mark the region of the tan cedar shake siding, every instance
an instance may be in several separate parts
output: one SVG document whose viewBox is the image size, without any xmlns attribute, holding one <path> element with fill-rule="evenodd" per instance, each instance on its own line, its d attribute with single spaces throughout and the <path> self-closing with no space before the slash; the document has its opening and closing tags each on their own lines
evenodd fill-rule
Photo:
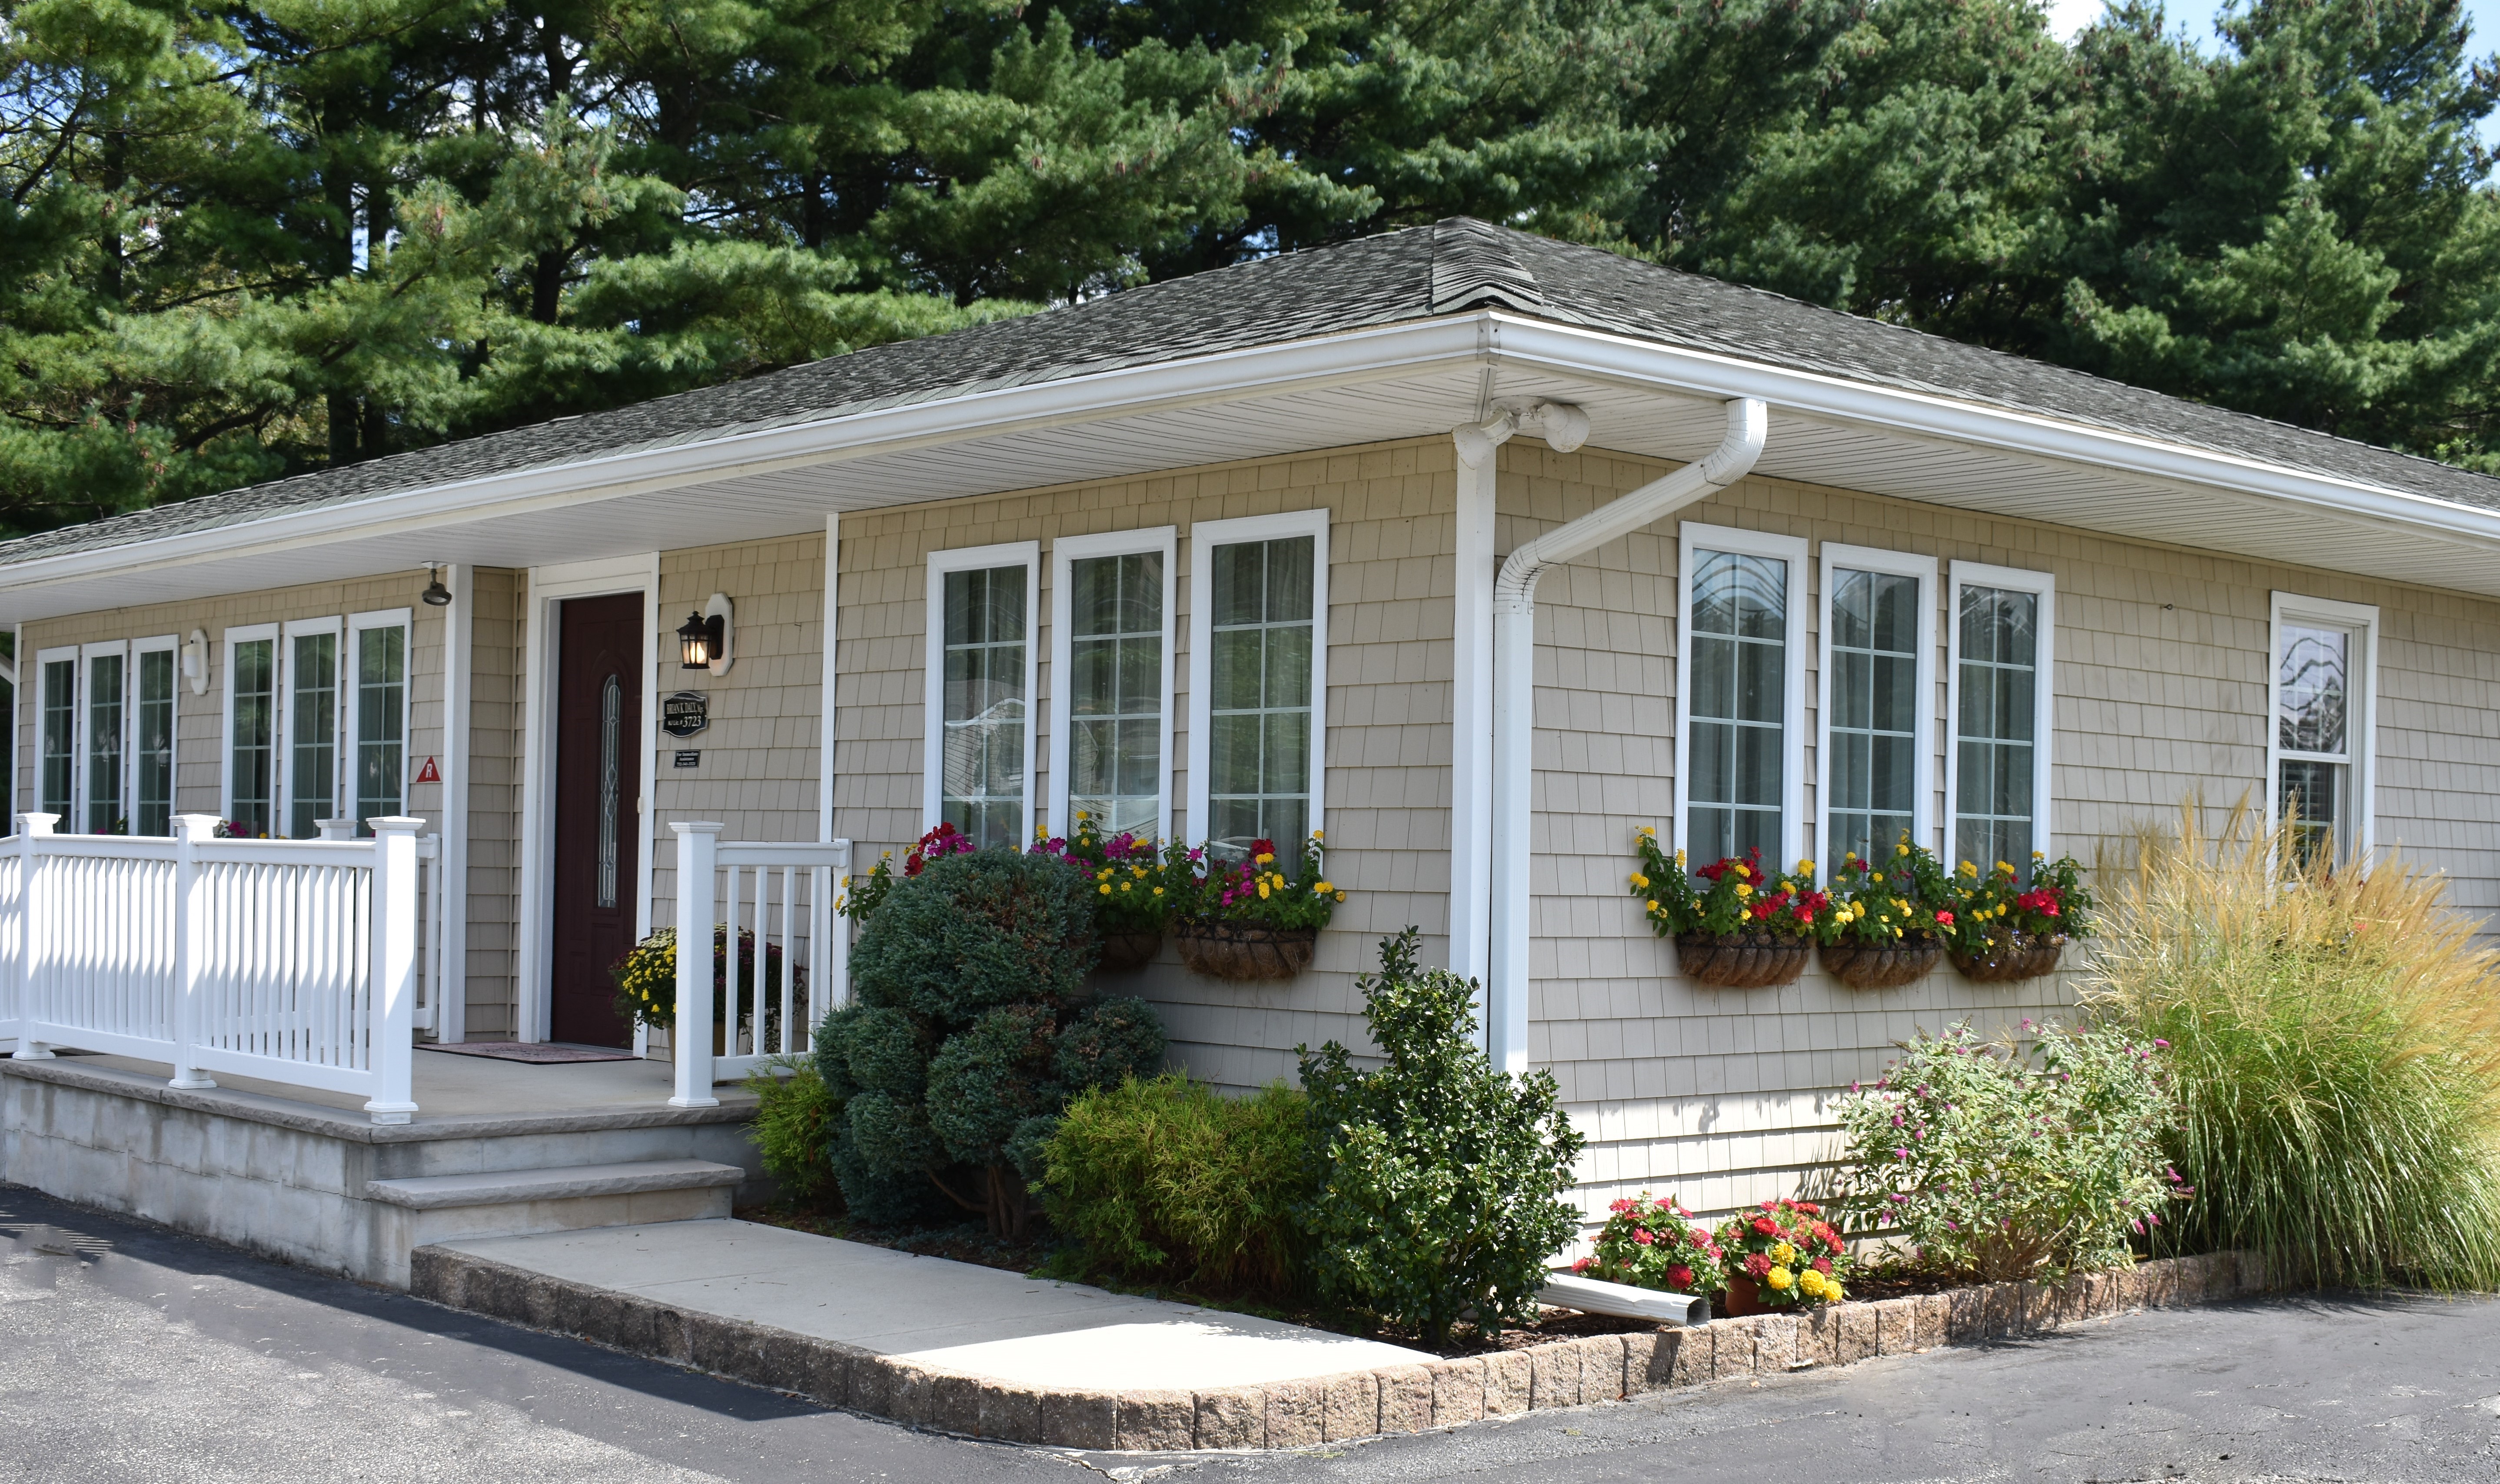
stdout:
<svg viewBox="0 0 2500 1484">
<path fill-rule="evenodd" d="M 674 844 L 670 820 L 715 820 L 725 824 L 723 840 L 814 841 L 818 834 L 823 604 L 823 532 L 819 531 L 780 539 L 662 553 L 658 633 L 651 637 L 661 699 L 678 691 L 701 692 L 708 699 L 708 728 L 683 741 L 658 731 L 647 796 L 653 800 L 654 901 L 651 921 L 655 927 L 673 922 Z M 715 591 L 734 603 L 734 663 L 725 676 L 682 669 L 674 630 Z M 699 766 L 679 770 L 673 762 L 679 749 L 700 752 Z"/>
<path fill-rule="evenodd" d="M 2071 983 L 1979 986 L 1947 970 L 1899 991 L 1855 992 L 1812 969 L 1795 986 L 1714 993 L 1675 975 L 1673 948 L 1651 936 L 1623 886 L 1632 830 L 1671 821 L 1677 529 L 1668 521 L 1545 577 L 1538 610 L 1532 1060 L 1553 1068 L 1576 1121 L 1591 1138 L 1582 1199 L 1593 1213 L 1617 1194 L 1672 1191 L 1696 1208 L 1721 1209 L 1793 1190 L 1796 1171 L 1829 1156 L 1829 1098 L 1882 1069 L 1894 1040 L 1968 1017 L 1990 1034 L 2023 1018 L 2070 1013 Z M 2057 581 L 2053 845 L 2089 862 L 2142 825 L 2171 820 L 2183 796 L 2263 802 L 2270 592 L 2278 590 L 2381 607 L 2376 841 L 2449 873 L 2457 907 L 2493 921 L 2500 891 L 2500 604 L 1773 479 L 1753 478 L 1683 513 L 1686 520 L 1810 538 L 1808 624 L 1819 627 L 1822 543 L 1903 550 L 1956 560 L 2050 572 Z M 1563 456 L 1521 439 L 1502 448 L 1500 547 L 1661 474 L 1668 466 L 1594 450 Z M 1811 826 L 1819 782 L 1813 684 L 1819 635 L 1793 652 L 1809 666 L 1805 808 Z M 1936 712 L 1941 716 L 1946 616 L 1939 607 Z"/>
<path fill-rule="evenodd" d="M 1433 936 L 1446 931 L 1448 739 L 1454 460 L 1445 439 L 1202 468 L 841 517 L 839 673 L 837 687 L 836 833 L 859 841 L 864 866 L 887 848 L 899 853 L 921 834 L 927 565 L 929 552 L 1028 540 L 1042 543 L 1039 652 L 1033 799 L 1048 804 L 1050 543 L 1063 536 L 1177 525 L 1181 539 L 1176 577 L 1173 817 L 1186 806 L 1190 529 L 1196 522 L 1326 508 L 1332 512 L 1325 808 L 1331 873 L 1350 889 L 1311 971 L 1286 984 L 1232 985 L 1185 974 L 1168 945 L 1161 963 L 1107 986 L 1156 1001 L 1172 1039 L 1175 1060 L 1217 1084 L 1243 1089 L 1294 1073 L 1293 1046 L 1334 1038 L 1363 1042 L 1354 974 L 1376 964 L 1376 940 L 1412 923 Z"/>
<path fill-rule="evenodd" d="M 479 567 L 465 574 L 469 591 L 460 596 L 472 605 L 472 727 L 469 763 L 468 930 L 466 943 L 466 1039 L 502 1039 L 517 1036 L 517 902 L 520 863 L 523 628 L 527 580 L 525 572 Z"/>
<path fill-rule="evenodd" d="M 406 761 L 411 781 L 425 757 L 441 757 L 443 731 L 443 613 L 418 602 L 423 576 L 394 573 L 371 577 L 166 604 L 137 606 L 25 623 L 18 641 L 27 659 L 17 721 L 16 809 L 35 808 L 39 690 L 32 657 L 43 649 L 73 644 L 206 632 L 210 652 L 210 684 L 206 694 L 198 694 L 177 674 L 176 811 L 220 812 L 226 676 L 223 635 L 226 628 L 405 608 L 412 610 L 409 671 L 410 735 Z M 409 810 L 439 829 L 442 802 L 440 785 L 409 782 Z"/>
</svg>

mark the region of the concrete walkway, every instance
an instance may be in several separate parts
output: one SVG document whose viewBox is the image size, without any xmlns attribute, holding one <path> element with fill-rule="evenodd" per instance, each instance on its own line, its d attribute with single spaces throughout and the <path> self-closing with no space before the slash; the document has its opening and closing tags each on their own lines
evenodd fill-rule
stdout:
<svg viewBox="0 0 2500 1484">
<path fill-rule="evenodd" d="M 453 1250 L 591 1287 L 626 1293 L 678 1309 L 768 1325 L 945 1371 L 1055 1390 L 1199 1390 L 1263 1384 L 1432 1361 L 1430 1354 L 1275 1321 L 1106 1293 L 1102 1290 L 734 1220 L 682 1222 L 445 1242 Z"/>
</svg>

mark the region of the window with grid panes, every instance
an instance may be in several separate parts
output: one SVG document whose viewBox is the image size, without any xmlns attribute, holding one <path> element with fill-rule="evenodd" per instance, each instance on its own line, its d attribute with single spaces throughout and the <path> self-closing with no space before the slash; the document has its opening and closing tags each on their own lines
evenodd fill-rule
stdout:
<svg viewBox="0 0 2500 1484">
<path fill-rule="evenodd" d="M 1831 713 L 1826 722 L 1830 838 L 1821 849 L 1835 862 L 1851 851 L 1867 858 L 1889 848 L 1914 829 L 1917 780 L 1920 579 L 1903 575 L 1836 569 L 1829 600 Z"/>
<path fill-rule="evenodd" d="M 56 829 L 75 828 L 75 791 L 77 733 L 76 691 L 77 660 L 66 658 L 42 662 L 42 713 L 39 739 L 40 810 L 59 816 Z"/>
<path fill-rule="evenodd" d="M 1774 557 L 1696 550 L 1690 596 L 1692 668 L 1689 694 L 1687 859 L 1694 868 L 1759 848 L 1767 861 L 1783 856 L 1789 562 Z"/>
<path fill-rule="evenodd" d="M 1159 551 L 1076 559 L 1070 563 L 1069 808 L 1097 821 L 1104 835 L 1155 836 L 1160 827 L 1163 717 L 1163 555 Z"/>
<path fill-rule="evenodd" d="M 1312 693 L 1315 626 L 1313 610 L 1315 540 L 1308 535 L 1216 546 L 1206 557 L 1212 564 L 1208 810 L 1206 833 L 1210 849 L 1236 860 L 1260 838 L 1275 841 L 1287 859 L 1307 835 L 1312 814 L 1310 761 L 1315 698 Z"/>
<path fill-rule="evenodd" d="M 405 695 L 408 631 L 401 626 L 361 628 L 353 633 L 355 691 L 354 817 L 362 834 L 371 834 L 366 819 L 404 814 Z"/>
<path fill-rule="evenodd" d="M 940 816 L 981 847 L 1019 844 L 1025 808 L 1027 567 L 1022 565 L 943 573 L 943 668 Z"/>
<path fill-rule="evenodd" d="M 297 634 L 290 639 L 287 735 L 290 765 L 287 778 L 288 835 L 299 840 L 318 837 L 318 820 L 335 817 L 338 740 L 338 636 L 334 633 Z"/>
<path fill-rule="evenodd" d="M 247 834 L 256 837 L 270 833 L 273 820 L 273 786 L 275 772 L 276 640 L 257 639 L 234 643 L 229 676 L 230 818 Z"/>
<path fill-rule="evenodd" d="M 1999 861 L 2011 864 L 2027 879 L 2035 840 L 2039 596 L 2032 592 L 1974 585 L 1960 588 L 1958 613 L 1958 708 L 1956 719 L 1957 771 L 1953 854 L 1986 872 Z"/>
<path fill-rule="evenodd" d="M 2278 630 L 2277 717 L 2277 809 L 2304 862 L 2341 858 L 2352 849 L 2353 759 L 2351 692 L 2354 638 L 2350 630 L 2317 623 L 2285 621 Z"/>
<path fill-rule="evenodd" d="M 129 828 L 123 794 L 123 757 L 125 708 L 125 655 L 98 654 L 87 657 L 87 695 L 84 831 L 97 835 L 122 833 Z"/>
<path fill-rule="evenodd" d="M 173 801 L 176 653 L 171 647 L 143 650 L 136 657 L 136 724 L 134 742 L 134 795 L 133 833 L 150 836 L 169 836 Z"/>
</svg>

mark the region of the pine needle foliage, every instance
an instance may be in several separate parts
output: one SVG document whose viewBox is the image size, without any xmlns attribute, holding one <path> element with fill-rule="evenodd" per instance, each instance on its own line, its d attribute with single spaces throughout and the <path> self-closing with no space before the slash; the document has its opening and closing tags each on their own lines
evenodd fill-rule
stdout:
<svg viewBox="0 0 2500 1484">
<path fill-rule="evenodd" d="M 2114 879 L 2108 931 L 2086 992 L 2095 1010 L 2167 1042 L 2183 1118 L 2170 1151 L 2196 1194 L 2176 1219 L 2176 1235 L 2193 1248 L 2258 1250 L 2279 1281 L 2334 1286 L 2416 1285 L 2439 1291 L 2500 1289 L 2500 955 L 2475 941 L 2476 925 L 2447 908 L 2442 879 L 2383 856 L 2359 867 L 2303 860 L 2286 833 L 2267 833 L 2246 802 L 2220 815 L 2186 805 L 2176 835 L 2145 833 L 2134 872 Z"/>
</svg>

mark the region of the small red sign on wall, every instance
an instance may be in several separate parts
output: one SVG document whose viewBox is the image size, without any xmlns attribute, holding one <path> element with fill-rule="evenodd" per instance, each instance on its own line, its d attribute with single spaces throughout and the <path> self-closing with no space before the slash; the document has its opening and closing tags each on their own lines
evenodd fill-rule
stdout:
<svg viewBox="0 0 2500 1484">
<path fill-rule="evenodd" d="M 441 775 L 434 758 L 429 756 L 424 762 L 414 779 L 418 783 L 441 783 Z"/>
</svg>

